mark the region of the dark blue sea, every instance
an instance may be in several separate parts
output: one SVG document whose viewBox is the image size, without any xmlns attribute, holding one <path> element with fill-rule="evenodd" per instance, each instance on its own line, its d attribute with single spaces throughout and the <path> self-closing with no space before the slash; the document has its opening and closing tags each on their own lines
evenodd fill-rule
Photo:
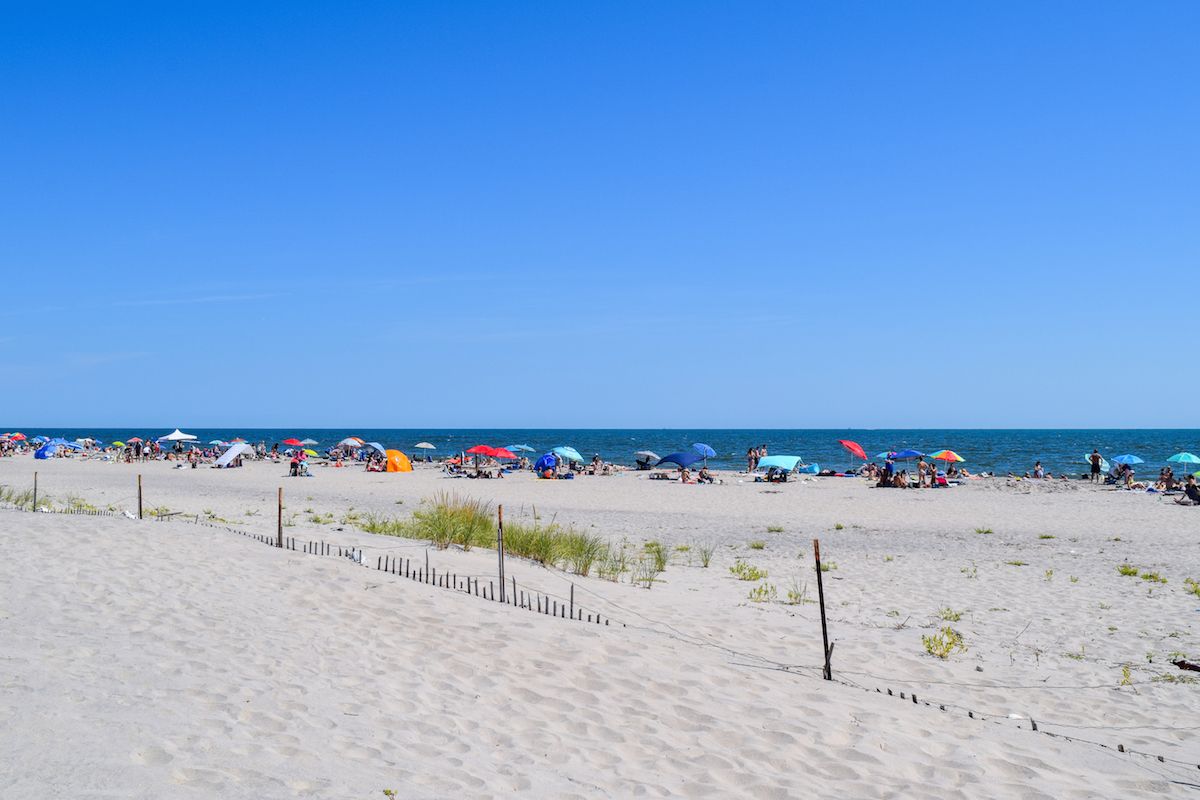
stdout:
<svg viewBox="0 0 1200 800">
<path fill-rule="evenodd" d="M 586 459 L 598 453 L 607 461 L 632 465 L 636 450 L 649 450 L 662 455 L 690 448 L 693 443 L 706 443 L 719 454 L 709 464 L 722 468 L 744 468 L 746 449 L 765 444 L 772 455 L 799 455 L 807 462 L 838 470 L 853 463 L 838 439 L 858 441 L 870 456 L 889 450 L 912 448 L 927 453 L 946 448 L 959 453 L 970 470 L 1024 473 L 1039 459 L 1053 474 L 1085 472 L 1084 456 L 1095 447 L 1106 457 L 1131 453 L 1145 460 L 1138 473 L 1156 472 L 1170 455 L 1183 451 L 1200 454 L 1200 430 L 1111 429 L 1081 430 L 752 430 L 532 429 L 326 429 L 182 428 L 199 437 L 200 442 L 241 438 L 270 445 L 289 437 L 317 439 L 316 450 L 323 450 L 350 434 L 413 454 L 428 452 L 436 456 L 446 456 L 480 443 L 495 446 L 527 444 L 539 453 L 560 445 L 574 446 Z M 108 442 L 136 436 L 155 438 L 171 432 L 164 428 L 16 428 L 31 437 L 38 434 L 72 439 L 89 436 Z M 423 452 L 412 447 L 420 441 L 435 444 L 438 450 Z"/>
</svg>

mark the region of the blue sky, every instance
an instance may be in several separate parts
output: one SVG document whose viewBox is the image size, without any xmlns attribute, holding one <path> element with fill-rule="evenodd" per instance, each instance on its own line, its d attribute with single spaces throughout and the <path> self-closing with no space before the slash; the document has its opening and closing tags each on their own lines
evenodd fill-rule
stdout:
<svg viewBox="0 0 1200 800">
<path fill-rule="evenodd" d="M 27 4 L 6 10 L 0 90 L 0 268 L 8 300 L 0 310 L 0 366 L 6 371 L 0 425 L 786 427 L 1194 427 L 1200 374 L 1196 367 L 1197 297 L 1200 111 L 1195 54 L 1200 4 L 798 3 L 287 3 L 273 4 Z"/>
</svg>

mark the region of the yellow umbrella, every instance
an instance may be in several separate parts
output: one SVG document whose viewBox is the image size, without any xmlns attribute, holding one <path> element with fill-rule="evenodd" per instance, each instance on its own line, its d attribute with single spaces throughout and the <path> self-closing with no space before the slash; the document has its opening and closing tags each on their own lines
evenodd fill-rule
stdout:
<svg viewBox="0 0 1200 800">
<path fill-rule="evenodd" d="M 314 457 L 319 456 L 317 452 L 311 449 L 305 449 L 303 452 L 308 455 Z"/>
</svg>

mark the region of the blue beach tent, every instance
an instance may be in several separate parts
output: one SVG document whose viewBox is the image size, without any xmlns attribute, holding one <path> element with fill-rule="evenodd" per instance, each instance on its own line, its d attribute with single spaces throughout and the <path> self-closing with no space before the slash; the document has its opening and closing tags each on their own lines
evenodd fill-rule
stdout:
<svg viewBox="0 0 1200 800">
<path fill-rule="evenodd" d="M 702 460 L 704 457 L 694 450 L 689 452 L 679 452 L 668 455 L 660 459 L 655 466 L 661 466 L 665 464 L 675 464 L 682 468 L 686 468 L 691 466 L 697 462 Z"/>
</svg>

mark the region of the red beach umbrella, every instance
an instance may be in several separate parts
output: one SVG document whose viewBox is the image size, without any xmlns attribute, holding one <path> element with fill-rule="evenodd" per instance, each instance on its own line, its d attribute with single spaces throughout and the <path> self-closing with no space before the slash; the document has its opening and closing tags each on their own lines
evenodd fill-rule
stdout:
<svg viewBox="0 0 1200 800">
<path fill-rule="evenodd" d="M 863 448 L 856 442 L 849 440 L 838 440 L 839 444 L 846 450 L 854 456 L 867 461 L 867 456 Z"/>
<path fill-rule="evenodd" d="M 296 439 L 295 437 L 291 437 L 282 441 L 282 444 L 289 446 L 300 446 L 301 444 L 300 440 Z"/>
<path fill-rule="evenodd" d="M 496 458 L 507 459 L 515 459 L 518 457 L 507 449 L 502 447 L 498 448 L 495 448 L 491 455 Z"/>
<path fill-rule="evenodd" d="M 23 441 L 27 439 L 26 435 L 20 432 L 16 432 L 18 433 L 13 433 L 10 437 L 12 441 Z"/>
<path fill-rule="evenodd" d="M 139 437 L 133 437 L 126 439 L 127 443 L 138 443 L 143 442 L 143 439 Z"/>
</svg>

